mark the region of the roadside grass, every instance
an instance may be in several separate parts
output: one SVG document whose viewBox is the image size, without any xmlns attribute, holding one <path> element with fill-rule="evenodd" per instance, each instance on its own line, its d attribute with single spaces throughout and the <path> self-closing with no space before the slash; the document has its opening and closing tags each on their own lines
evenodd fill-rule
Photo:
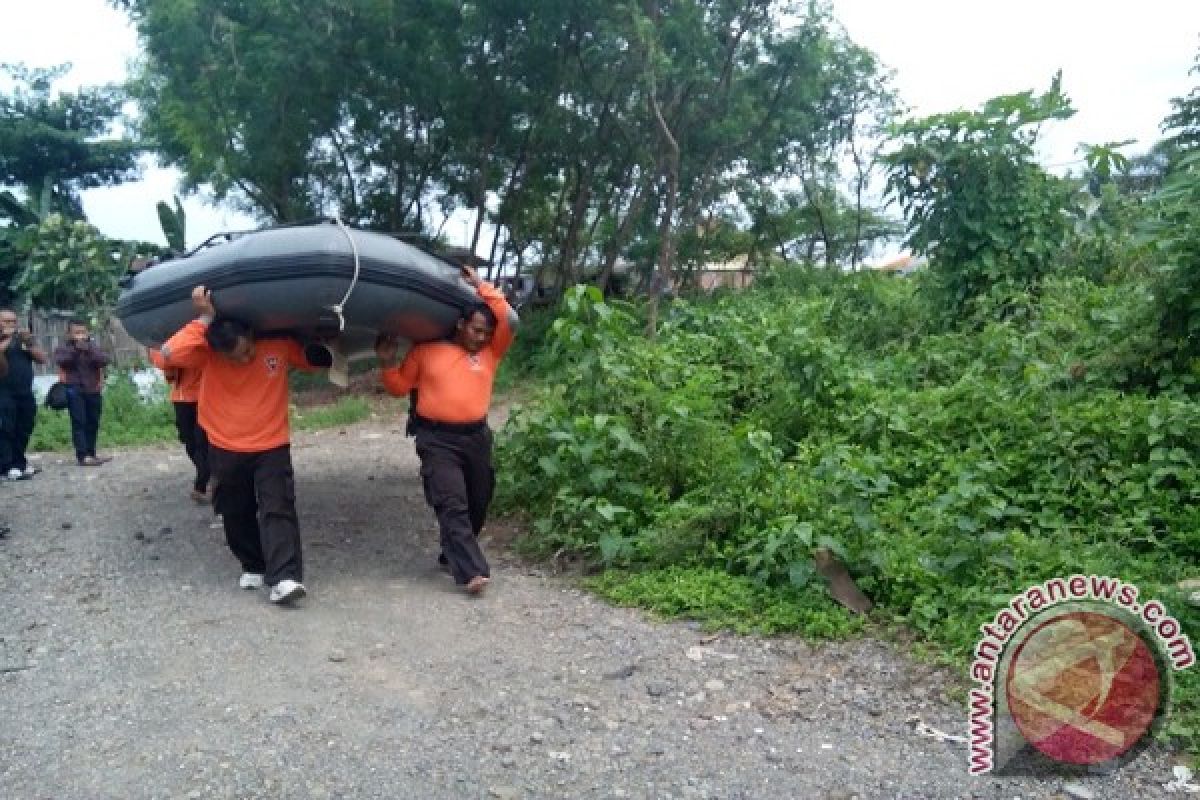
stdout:
<svg viewBox="0 0 1200 800">
<path fill-rule="evenodd" d="M 292 408 L 292 429 L 309 431 L 353 424 L 367 419 L 372 414 L 372 409 L 366 398 L 355 396 L 343 396 L 331 404 L 300 409 Z"/>
<path fill-rule="evenodd" d="M 645 608 L 661 616 L 685 618 L 699 622 L 706 630 L 728 629 L 740 634 L 770 635 L 799 632 L 810 638 L 824 639 L 844 638 L 864 630 L 864 622 L 838 606 L 823 592 L 767 586 L 746 577 L 732 575 L 720 569 L 703 567 L 668 567 L 663 569 L 641 572 L 608 571 L 584 580 L 584 585 L 615 605 Z"/>
<path fill-rule="evenodd" d="M 98 442 L 101 451 L 116 447 L 145 445 L 176 440 L 177 435 L 174 425 L 174 413 L 172 404 L 156 396 L 148 401 L 141 399 L 133 382 L 118 375 L 105 389 Z M 29 446 L 30 452 L 70 450 L 72 446 L 70 420 L 67 411 L 57 411 L 39 406 L 36 424 Z"/>
<path fill-rule="evenodd" d="M 172 403 L 160 396 L 140 397 L 133 382 L 117 378 L 106 387 L 99 438 L 100 449 L 105 449 L 173 442 L 177 439 Z M 314 398 L 319 404 L 307 403 L 306 388 L 294 393 L 291 420 L 292 430 L 309 431 L 354 424 L 365 420 L 375 413 L 396 414 L 405 401 L 352 395 Z M 69 416 L 66 411 L 55 411 L 39 405 L 36 424 L 29 448 L 30 452 L 69 451 L 72 446 Z M 322 390 L 319 384 L 313 384 L 314 393 Z"/>
</svg>

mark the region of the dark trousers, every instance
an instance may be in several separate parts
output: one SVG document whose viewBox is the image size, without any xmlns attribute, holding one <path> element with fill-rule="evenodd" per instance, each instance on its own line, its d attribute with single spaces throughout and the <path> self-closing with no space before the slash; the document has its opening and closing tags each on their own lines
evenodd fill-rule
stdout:
<svg viewBox="0 0 1200 800">
<path fill-rule="evenodd" d="M 86 392 L 76 386 L 70 386 L 67 393 L 69 418 L 71 422 L 72 438 L 77 459 L 81 461 L 88 456 L 95 456 L 98 431 L 103 408 L 102 394 L 95 392 Z"/>
<path fill-rule="evenodd" d="M 475 433 L 461 433 L 418 427 L 416 431 L 416 449 L 421 461 L 421 473 L 425 496 L 438 519 L 442 552 L 457 583 L 462 584 L 479 575 L 490 577 L 490 569 L 476 538 L 482 529 L 495 484 L 494 471 L 491 463 L 492 433 L 485 426 Z"/>
<path fill-rule="evenodd" d="M 0 391 L 0 475 L 14 468 L 23 470 L 27 467 L 26 450 L 35 425 L 37 405 L 33 394 L 10 394 Z"/>
<path fill-rule="evenodd" d="M 208 442 L 204 430 L 198 423 L 198 404 L 194 402 L 174 402 L 175 422 L 179 440 L 184 445 L 185 450 L 195 469 L 194 489 L 201 492 L 205 491 L 209 482 L 210 472 L 208 461 Z"/>
<path fill-rule="evenodd" d="M 208 462 L 217 485 L 213 497 L 214 511 L 222 515 L 227 544 L 245 572 L 263 574 L 266 584 L 273 585 L 284 579 L 302 581 L 302 548 L 295 503 L 294 478 L 289 445 L 257 453 L 242 453 L 225 450 L 210 444 Z"/>
</svg>

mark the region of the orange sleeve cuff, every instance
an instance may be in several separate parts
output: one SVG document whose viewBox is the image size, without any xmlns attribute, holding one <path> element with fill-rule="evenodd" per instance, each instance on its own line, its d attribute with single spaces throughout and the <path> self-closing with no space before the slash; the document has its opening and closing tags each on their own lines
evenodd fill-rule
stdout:
<svg viewBox="0 0 1200 800">
<path fill-rule="evenodd" d="M 514 333 L 509 322 L 509 315 L 512 310 L 503 293 L 487 282 L 481 282 L 478 288 L 478 292 L 481 298 L 493 312 L 497 319 L 497 325 L 490 346 L 498 359 L 503 356 L 511 344 L 514 338 Z"/>
<path fill-rule="evenodd" d="M 174 367 L 203 367 L 211 352 L 205 336 L 208 327 L 207 323 L 198 320 L 189 323 L 164 343 L 162 350 L 164 354 L 164 365 Z"/>
</svg>

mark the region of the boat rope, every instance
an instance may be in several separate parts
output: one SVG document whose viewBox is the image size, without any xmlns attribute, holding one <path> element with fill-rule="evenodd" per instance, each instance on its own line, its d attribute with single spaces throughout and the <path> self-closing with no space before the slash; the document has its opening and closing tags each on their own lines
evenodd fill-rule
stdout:
<svg viewBox="0 0 1200 800">
<path fill-rule="evenodd" d="M 334 215 L 333 220 L 348 240 L 353 255 L 354 271 L 351 282 L 344 296 L 340 302 L 329 308 L 337 315 L 339 323 L 339 333 L 345 330 L 345 322 L 343 314 L 344 307 L 349 300 L 356 286 L 360 272 L 360 259 L 357 247 L 350 231 L 340 218 L 341 217 Z"/>
</svg>

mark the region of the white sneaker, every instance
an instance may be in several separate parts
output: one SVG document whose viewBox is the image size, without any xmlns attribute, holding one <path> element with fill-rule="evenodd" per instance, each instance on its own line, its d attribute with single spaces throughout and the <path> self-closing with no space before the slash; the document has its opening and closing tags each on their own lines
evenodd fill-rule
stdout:
<svg viewBox="0 0 1200 800">
<path fill-rule="evenodd" d="M 239 588 L 249 590 L 255 590 L 261 588 L 264 584 L 264 578 L 263 574 L 244 572 L 240 577 L 238 582 Z"/>
<path fill-rule="evenodd" d="M 285 579 L 280 581 L 272 587 L 269 597 L 270 602 L 278 604 L 289 604 L 306 596 L 306 590 L 303 584 L 290 579 Z"/>
<path fill-rule="evenodd" d="M 22 470 L 14 467 L 8 470 L 6 474 L 7 481 L 16 481 L 24 479 L 25 476 Z"/>
<path fill-rule="evenodd" d="M 23 476 L 26 478 L 31 478 L 41 472 L 41 468 L 32 465 L 28 465 L 23 472 Z"/>
</svg>

